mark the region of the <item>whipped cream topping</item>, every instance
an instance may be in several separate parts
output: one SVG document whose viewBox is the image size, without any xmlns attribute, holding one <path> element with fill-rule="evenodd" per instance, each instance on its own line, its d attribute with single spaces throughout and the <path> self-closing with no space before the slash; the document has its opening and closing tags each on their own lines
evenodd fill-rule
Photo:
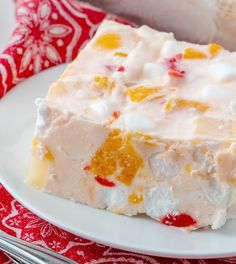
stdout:
<svg viewBox="0 0 236 264">
<path fill-rule="evenodd" d="M 213 79 L 214 80 L 218 82 L 223 82 L 236 81 L 236 67 L 228 63 L 222 62 L 216 62 L 209 67 L 209 73 L 210 75 Z"/>
<path fill-rule="evenodd" d="M 175 41 L 176 40 L 167 40 L 164 44 L 161 50 L 161 55 L 165 57 L 174 56 L 179 53 L 180 49 L 181 49 L 181 45 L 180 43 Z"/>
<path fill-rule="evenodd" d="M 105 21 L 98 31 L 95 37 L 79 55 L 72 65 L 77 68 L 52 85 L 48 97 L 56 103 L 94 122 L 102 121 L 122 130 L 129 130 L 148 133 L 167 139 L 193 139 L 199 137 L 194 130 L 198 118 L 205 117 L 221 119 L 232 119 L 232 97 L 236 95 L 236 53 L 230 53 L 221 47 L 214 44 L 202 46 L 189 43 L 176 41 L 172 34 L 158 32 L 146 26 L 135 29 L 109 21 Z M 106 48 L 96 48 L 96 42 L 98 38 L 107 32 L 117 36 L 120 42 L 116 49 Z M 137 89 L 137 93 L 143 93 L 143 99 L 137 99 L 134 91 L 132 100 L 132 89 L 144 87 L 143 91 Z M 121 112 L 119 119 L 112 122 L 113 112 Z M 145 97 L 145 90 L 156 88 L 156 92 Z M 174 98 L 182 100 L 182 105 L 175 106 Z M 44 124 L 39 120 L 39 129 Z M 167 111 L 167 105 L 173 103 Z M 185 121 L 180 124 L 179 120 Z M 53 93 L 58 94 L 53 97 Z"/>
<path fill-rule="evenodd" d="M 37 113 L 36 130 L 36 134 L 38 133 L 42 133 L 45 128 L 47 128 L 49 120 L 48 119 L 48 109 L 46 105 L 44 103 L 44 99 L 39 98 L 35 100 L 35 103 L 37 107 Z"/>
</svg>

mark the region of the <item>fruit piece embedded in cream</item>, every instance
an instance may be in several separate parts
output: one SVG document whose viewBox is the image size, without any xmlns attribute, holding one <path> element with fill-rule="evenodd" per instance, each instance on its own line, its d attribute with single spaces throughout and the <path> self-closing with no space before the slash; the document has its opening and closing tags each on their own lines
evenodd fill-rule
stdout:
<svg viewBox="0 0 236 264">
<path fill-rule="evenodd" d="M 145 26 L 134 28 L 106 20 L 100 27 L 94 37 L 56 82 L 52 84 L 45 99 L 38 99 L 36 103 L 38 108 L 36 127 L 32 143 L 32 155 L 27 179 L 28 183 L 47 192 L 95 207 L 131 216 L 144 213 L 164 224 L 189 229 L 195 229 L 209 225 L 214 229 L 221 227 L 235 212 L 236 192 L 236 105 L 236 53 L 231 53 L 217 44 L 201 45 L 176 41 L 172 34 L 159 32 Z"/>
</svg>

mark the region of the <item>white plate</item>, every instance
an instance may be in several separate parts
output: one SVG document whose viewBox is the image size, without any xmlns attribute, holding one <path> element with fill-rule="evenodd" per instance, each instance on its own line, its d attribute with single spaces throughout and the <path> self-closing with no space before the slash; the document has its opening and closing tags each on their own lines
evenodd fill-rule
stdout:
<svg viewBox="0 0 236 264">
<path fill-rule="evenodd" d="M 0 180 L 10 193 L 24 205 L 41 217 L 58 226 L 73 233 L 84 237 L 110 246 L 146 254 L 173 257 L 181 257 L 202 258 L 232 256 L 236 254 L 236 221 L 230 221 L 221 229 L 217 231 L 197 231 L 187 234 L 179 230 L 162 225 L 150 219 L 143 217 L 129 217 L 117 215 L 105 211 L 92 208 L 69 201 L 48 195 L 25 185 L 24 180 L 27 162 L 27 158 L 36 116 L 34 102 L 35 98 L 44 96 L 50 83 L 58 77 L 65 67 L 65 64 L 40 73 L 25 81 L 12 90 L 0 103 Z"/>
</svg>

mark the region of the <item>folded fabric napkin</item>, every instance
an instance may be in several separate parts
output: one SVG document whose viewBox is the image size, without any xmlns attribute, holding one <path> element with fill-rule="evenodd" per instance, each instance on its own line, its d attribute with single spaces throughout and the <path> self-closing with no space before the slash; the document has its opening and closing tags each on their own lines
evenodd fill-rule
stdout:
<svg viewBox="0 0 236 264">
<path fill-rule="evenodd" d="M 96 30 L 104 18 L 108 19 L 112 19 L 122 23 L 129 23 L 129 22 L 91 6 L 74 0 L 66 0 L 58 1 L 44 0 L 40 1 L 34 0 L 16 0 L 16 19 L 17 23 L 14 30 L 8 46 L 0 55 L 0 98 L 13 87 L 22 80 L 40 71 L 59 64 L 73 60 L 77 55 L 79 51 L 94 34 Z"/>
<path fill-rule="evenodd" d="M 122 23 L 130 23 L 122 19 L 86 4 L 75 0 L 16 0 L 16 19 L 17 23 L 9 43 L 5 50 L 0 55 L 0 98 L 13 87 L 22 80 L 40 71 L 64 62 L 72 61 L 78 53 L 79 49 L 92 37 L 100 23 L 105 18 L 113 19 Z M 114 249 L 85 239 L 66 232 L 43 220 L 25 208 L 17 201 L 0 184 L 0 229 L 12 235 L 44 247 L 49 248 L 74 259 L 82 263 L 135 263 L 139 264 L 148 263 L 152 264 L 161 263 L 205 264 L 222 263 L 236 263 L 236 258 L 232 258 L 213 260 L 180 260 L 146 256 Z M 0 263 L 11 263 L 4 254 L 0 254 Z"/>
</svg>

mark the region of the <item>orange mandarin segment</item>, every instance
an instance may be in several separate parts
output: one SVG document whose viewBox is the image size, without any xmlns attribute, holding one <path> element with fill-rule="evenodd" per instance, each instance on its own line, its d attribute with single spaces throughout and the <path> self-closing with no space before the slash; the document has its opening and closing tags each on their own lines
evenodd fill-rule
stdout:
<svg viewBox="0 0 236 264">
<path fill-rule="evenodd" d="M 55 99 L 65 96 L 67 93 L 68 95 L 68 89 L 65 87 L 64 83 L 60 82 L 57 82 L 53 84 L 50 88 L 48 94 L 48 98 L 51 99 Z"/>
<path fill-rule="evenodd" d="M 149 135 L 139 132 L 135 132 L 134 136 L 139 137 L 137 138 L 141 138 L 147 140 L 151 140 L 154 138 L 150 135 Z"/>
<path fill-rule="evenodd" d="M 232 185 L 236 186 L 236 179 L 230 179 L 229 181 L 231 185 Z"/>
<path fill-rule="evenodd" d="M 51 151 L 47 148 L 46 149 L 47 151 L 44 157 L 45 157 L 45 159 L 53 161 L 54 159 L 54 157 Z"/>
<path fill-rule="evenodd" d="M 217 55 L 220 51 L 224 49 L 223 47 L 217 44 L 213 43 L 209 45 L 209 51 L 212 56 L 213 57 Z"/>
<path fill-rule="evenodd" d="M 165 111 L 168 112 L 172 109 L 174 104 L 174 100 L 172 99 L 170 99 L 165 106 Z"/>
<path fill-rule="evenodd" d="M 200 149 L 200 151 L 202 154 L 206 154 L 208 151 L 209 153 L 209 151 L 208 147 L 204 146 L 203 145 Z"/>
<path fill-rule="evenodd" d="M 127 92 L 129 97 L 132 102 L 140 102 L 142 101 L 149 96 L 159 92 L 162 91 L 160 87 L 151 87 L 139 86 L 137 87 L 128 89 L 128 91 Z"/>
<path fill-rule="evenodd" d="M 117 153 L 116 153 L 121 146 L 122 144 L 122 139 L 119 130 L 113 130 L 108 136 L 104 143 L 102 145 L 97 151 L 91 160 L 90 169 L 91 172 L 97 175 L 101 175 L 101 177 L 105 177 L 111 175 L 115 173 L 117 168 L 117 161 L 116 157 Z"/>
<path fill-rule="evenodd" d="M 102 76 L 98 75 L 94 77 L 94 80 L 95 84 L 98 88 L 105 89 L 110 89 L 110 90 L 114 89 L 115 85 L 114 81 L 113 81 L 107 76 Z"/>
<path fill-rule="evenodd" d="M 107 33 L 102 35 L 97 38 L 94 44 L 94 47 L 103 50 L 112 50 L 120 48 L 122 45 L 121 36 L 117 34 L 111 33 Z"/>
<path fill-rule="evenodd" d="M 199 50 L 192 48 L 186 48 L 184 52 L 183 58 L 184 57 L 186 59 L 203 59 L 207 58 L 207 55 L 203 52 Z"/>
<path fill-rule="evenodd" d="M 131 135 L 123 134 L 118 130 L 114 129 L 108 136 L 104 143 L 102 145 L 97 151 L 93 157 L 91 161 L 90 167 L 90 171 L 96 175 L 100 175 L 101 177 L 105 177 L 110 176 L 115 174 L 117 179 L 118 180 L 126 185 L 130 185 L 133 179 L 138 171 L 143 165 L 143 161 L 132 145 Z"/>
<path fill-rule="evenodd" d="M 133 193 L 130 194 L 128 198 L 128 201 L 132 204 L 136 205 L 141 203 L 142 201 L 143 203 L 143 196 L 139 194 L 137 194 L 133 192 Z"/>
<path fill-rule="evenodd" d="M 132 145 L 131 138 L 131 136 L 128 136 L 124 141 L 118 155 L 119 164 L 121 171 L 117 178 L 119 181 L 126 185 L 130 185 L 131 184 L 139 169 L 139 168 L 143 167 L 143 160 L 140 156 L 136 151 Z"/>
<path fill-rule="evenodd" d="M 184 172 L 187 174 L 191 174 L 192 170 L 192 167 L 190 165 L 186 165 L 184 168 Z"/>
<path fill-rule="evenodd" d="M 41 144 L 45 151 L 44 158 L 45 159 L 52 161 L 54 160 L 54 157 L 50 150 L 39 141 L 37 139 L 33 139 L 31 144 L 32 146 L 32 151 L 35 155 L 37 153 L 37 149 L 36 148 Z"/>
<path fill-rule="evenodd" d="M 156 146 L 156 144 L 155 140 L 151 135 L 147 135 L 139 132 L 137 132 L 132 135 L 135 137 L 141 139 L 144 143 L 146 145 L 152 147 Z"/>
<path fill-rule="evenodd" d="M 31 143 L 32 147 L 36 147 L 39 143 L 39 141 L 34 138 L 33 138 Z"/>
<path fill-rule="evenodd" d="M 197 101 L 190 100 L 181 98 L 173 98 L 167 103 L 165 108 L 166 112 L 170 111 L 174 109 L 179 109 L 194 108 L 199 111 L 201 112 L 205 112 L 205 111 L 209 110 L 210 106 L 210 105 Z"/>
<path fill-rule="evenodd" d="M 126 57 L 129 55 L 127 53 L 121 52 L 115 52 L 114 55 L 117 56 L 122 57 Z"/>
</svg>

